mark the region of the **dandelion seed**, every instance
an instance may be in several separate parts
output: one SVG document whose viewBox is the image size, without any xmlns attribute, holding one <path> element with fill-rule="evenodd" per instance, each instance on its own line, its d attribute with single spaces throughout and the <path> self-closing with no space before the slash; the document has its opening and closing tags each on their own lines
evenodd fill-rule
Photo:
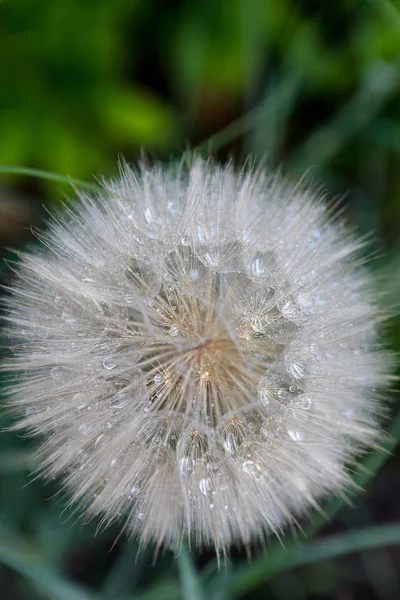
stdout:
<svg viewBox="0 0 400 600">
<path fill-rule="evenodd" d="M 49 225 L 42 250 L 22 256 L 14 286 L 5 304 L 9 335 L 15 350 L 6 368 L 18 373 L 18 382 L 9 390 L 9 402 L 22 416 L 18 426 L 43 437 L 46 453 L 45 472 L 51 477 L 61 475 L 90 514 L 99 514 L 108 522 L 125 517 L 127 531 L 145 543 L 172 545 L 186 533 L 199 545 L 210 545 L 224 554 L 232 543 L 243 543 L 279 531 L 326 495 L 345 489 L 351 483 L 346 467 L 363 448 L 375 443 L 380 434 L 377 420 L 378 390 L 387 387 L 390 359 L 377 341 L 378 313 L 368 272 L 354 263 L 363 243 L 353 237 L 313 193 L 258 170 L 237 172 L 195 158 L 178 169 L 142 166 L 136 172 L 125 166 L 119 179 L 106 183 L 99 199 L 82 194 L 74 211 L 68 209 Z"/>
</svg>

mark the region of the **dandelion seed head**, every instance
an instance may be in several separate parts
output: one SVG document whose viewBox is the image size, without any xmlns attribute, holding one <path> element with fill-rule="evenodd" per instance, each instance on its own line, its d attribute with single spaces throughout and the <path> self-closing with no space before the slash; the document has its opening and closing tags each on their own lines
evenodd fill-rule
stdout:
<svg viewBox="0 0 400 600">
<path fill-rule="evenodd" d="M 281 531 L 329 495 L 343 491 L 351 484 L 347 469 L 361 451 L 378 440 L 379 389 L 387 387 L 390 360 L 377 339 L 379 316 L 368 271 L 355 263 L 363 246 L 314 192 L 259 169 L 235 170 L 195 158 L 175 168 L 142 164 L 136 171 L 124 165 L 119 179 L 106 183 L 98 197 L 81 194 L 79 204 L 55 217 L 41 237 L 42 248 L 22 256 L 4 314 L 15 351 L 5 368 L 14 373 L 8 401 L 21 415 L 18 425 L 43 438 L 43 468 L 49 477 L 61 475 L 72 492 L 72 500 L 105 523 L 123 519 L 125 532 L 147 542 L 170 546 L 186 534 L 199 546 L 210 545 L 224 554 L 232 543 L 249 544 L 250 540 Z"/>
</svg>

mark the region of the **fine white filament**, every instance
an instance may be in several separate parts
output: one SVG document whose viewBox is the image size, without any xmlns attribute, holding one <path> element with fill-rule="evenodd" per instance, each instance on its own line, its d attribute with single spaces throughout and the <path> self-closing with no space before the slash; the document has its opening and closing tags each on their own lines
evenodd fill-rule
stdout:
<svg viewBox="0 0 400 600">
<path fill-rule="evenodd" d="M 92 515 L 101 515 L 105 524 L 121 518 L 128 534 L 138 536 L 143 545 L 152 540 L 159 546 L 175 544 L 186 535 L 198 546 L 210 545 L 224 555 L 231 545 L 279 533 L 328 495 L 343 493 L 351 481 L 347 470 L 362 450 L 379 440 L 380 392 L 388 383 L 388 353 L 378 344 L 376 331 L 381 320 L 372 291 L 371 276 L 363 265 L 360 250 L 364 244 L 342 224 L 337 206 L 326 207 L 322 199 L 300 185 L 295 187 L 264 169 L 221 167 L 194 157 L 174 167 L 140 165 L 135 171 L 124 165 L 119 179 L 106 183 L 98 197 L 81 194 L 79 203 L 59 214 L 40 237 L 43 246 L 23 255 L 5 307 L 13 353 L 4 368 L 12 375 L 8 402 L 22 418 L 16 426 L 44 439 L 42 466 L 48 477 L 62 475 L 74 501 Z"/>
</svg>

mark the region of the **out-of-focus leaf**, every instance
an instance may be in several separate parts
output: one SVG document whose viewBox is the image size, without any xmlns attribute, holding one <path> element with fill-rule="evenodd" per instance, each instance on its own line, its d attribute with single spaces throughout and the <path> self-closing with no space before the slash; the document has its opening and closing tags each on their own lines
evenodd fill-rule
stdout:
<svg viewBox="0 0 400 600">
<path fill-rule="evenodd" d="M 93 191 L 97 191 L 100 189 L 97 185 L 87 182 L 75 179 L 67 176 L 52 172 L 39 169 L 10 165 L 0 165 L 0 174 L 7 175 L 16 175 L 39 178 L 59 183 L 67 184 L 72 187 L 74 186 L 80 188 L 87 189 Z"/>
<path fill-rule="evenodd" d="M 275 113 L 281 109 L 283 104 L 296 93 L 298 86 L 298 79 L 294 77 L 292 78 L 283 80 L 272 92 L 268 98 L 263 102 L 244 116 L 209 138 L 196 147 L 196 151 L 202 154 L 206 154 L 210 152 L 214 152 L 258 126 L 266 119 L 271 118 Z"/>
<path fill-rule="evenodd" d="M 128 592 L 131 593 L 134 591 L 139 580 L 143 569 L 150 562 L 149 551 L 143 551 L 139 554 L 138 546 L 132 541 L 127 541 L 117 557 L 107 575 L 102 587 L 101 595 L 104 600 L 114 600 L 114 598 L 124 597 Z"/>
<path fill-rule="evenodd" d="M 325 125 L 317 128 L 304 143 L 298 146 L 290 159 L 289 164 L 295 172 L 302 172 L 312 164 L 323 164 L 332 159 L 343 146 L 347 143 L 350 138 L 362 130 L 375 116 L 378 112 L 389 100 L 397 92 L 400 81 L 398 68 L 391 64 L 382 62 L 374 64 L 365 77 L 364 83 L 349 102 Z"/>
<path fill-rule="evenodd" d="M 266 582 L 282 570 L 316 563 L 316 562 L 371 549 L 400 544 L 400 525 L 396 523 L 391 523 L 348 532 L 319 539 L 301 547 L 290 546 L 280 553 L 270 553 L 265 562 L 266 569 L 261 579 Z M 237 598 L 260 584 L 261 578 L 257 577 L 252 565 L 236 570 L 228 576 L 221 576 L 215 579 L 212 586 L 211 598 L 218 598 L 218 592 L 219 588 L 231 593 L 231 598 Z"/>
<path fill-rule="evenodd" d="M 143 89 L 133 87 L 128 90 L 117 90 L 112 94 L 102 100 L 99 105 L 99 109 L 103 123 L 111 139 L 120 140 L 124 142 L 132 142 L 154 148 L 170 145 L 174 142 L 178 126 L 176 116 L 168 105 L 153 94 Z"/>
<path fill-rule="evenodd" d="M 178 558 L 178 565 L 180 577 L 182 598 L 189 600 L 205 600 L 205 595 L 202 589 L 200 574 L 197 572 L 191 555 L 188 550 L 185 544 L 180 550 Z"/>
<path fill-rule="evenodd" d="M 4 524 L 0 523 L 0 563 L 10 568 L 26 578 L 39 587 L 54 600 L 90 600 L 94 597 L 88 592 L 82 588 L 62 577 L 62 575 L 48 568 L 36 548 L 30 545 L 24 540 L 17 538 Z"/>
</svg>

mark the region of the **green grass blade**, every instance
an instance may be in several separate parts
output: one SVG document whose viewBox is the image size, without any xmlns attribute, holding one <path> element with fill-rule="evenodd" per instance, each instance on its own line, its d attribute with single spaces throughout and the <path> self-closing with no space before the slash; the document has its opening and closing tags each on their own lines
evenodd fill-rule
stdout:
<svg viewBox="0 0 400 600">
<path fill-rule="evenodd" d="M 264 583 L 284 569 L 291 568 L 313 564 L 319 561 L 331 559 L 353 553 L 400 544 L 400 523 L 391 523 L 352 531 L 319 539 L 305 546 L 291 549 L 287 548 L 284 553 L 276 553 L 270 556 L 268 570 L 263 575 L 262 579 Z M 219 580 L 219 584 L 225 591 L 229 591 L 236 597 L 247 592 L 261 583 L 260 578 L 254 576 L 260 572 L 258 567 L 256 572 L 251 565 L 230 576 L 225 583 Z M 218 597 L 218 586 L 212 598 Z"/>
<path fill-rule="evenodd" d="M 205 597 L 201 587 L 200 578 L 196 570 L 192 560 L 192 556 L 185 545 L 183 545 L 178 556 L 178 568 L 180 577 L 181 589 L 181 597 L 187 600 L 204 600 Z"/>
<path fill-rule="evenodd" d="M 195 149 L 195 152 L 202 155 L 207 155 L 218 150 L 256 127 L 261 123 L 272 116 L 276 112 L 281 109 L 283 103 L 286 107 L 288 97 L 292 99 L 298 88 L 299 78 L 294 76 L 282 81 L 265 100 L 253 109 L 249 111 L 243 116 L 198 145 Z"/>
<path fill-rule="evenodd" d="M 98 185 L 87 182 L 49 171 L 40 169 L 9 165 L 0 165 L 0 174 L 9 175 L 18 175 L 38 178 L 59 183 L 67 184 L 71 186 L 89 190 L 90 191 L 99 191 L 100 187 Z"/>
<path fill-rule="evenodd" d="M 0 523 L 0 563 L 23 576 L 37 587 L 43 590 L 47 597 L 49 596 L 54 600 L 93 600 L 93 596 L 72 582 L 68 581 L 59 574 L 45 565 L 37 549 L 30 545 L 24 540 L 20 539 L 3 524 Z"/>
<path fill-rule="evenodd" d="M 394 3 L 389 0 L 369 0 L 369 2 L 383 18 L 387 20 L 392 26 L 395 25 L 400 32 L 400 12 L 399 8 L 394 5 Z"/>
<path fill-rule="evenodd" d="M 101 597 L 105 600 L 113 600 L 116 598 L 124 597 L 127 593 L 131 593 L 135 588 L 139 580 L 142 571 L 148 563 L 149 557 L 149 553 L 145 551 L 138 555 L 138 547 L 134 542 L 127 541 L 112 565 L 103 584 L 101 592 Z"/>
<path fill-rule="evenodd" d="M 147 589 L 139 594 L 122 599 L 117 599 L 120 600 L 186 600 L 186 597 L 182 596 L 179 584 L 176 579 L 168 578 L 159 578 L 155 582 L 149 585 Z"/>
<path fill-rule="evenodd" d="M 386 63 L 382 63 L 371 68 L 364 81 L 353 97 L 327 124 L 317 128 L 293 153 L 288 162 L 291 170 L 296 173 L 302 173 L 313 164 L 326 164 L 341 150 L 350 139 L 367 127 L 389 100 L 396 94 L 398 87 L 398 69 L 393 65 Z"/>
<path fill-rule="evenodd" d="M 289 561 L 290 566 L 294 567 L 308 565 L 322 560 L 326 560 L 353 553 L 400 544 L 400 523 L 389 523 L 360 529 L 347 531 L 346 533 L 334 535 L 316 540 L 307 546 L 294 553 L 291 557 Z"/>
</svg>

